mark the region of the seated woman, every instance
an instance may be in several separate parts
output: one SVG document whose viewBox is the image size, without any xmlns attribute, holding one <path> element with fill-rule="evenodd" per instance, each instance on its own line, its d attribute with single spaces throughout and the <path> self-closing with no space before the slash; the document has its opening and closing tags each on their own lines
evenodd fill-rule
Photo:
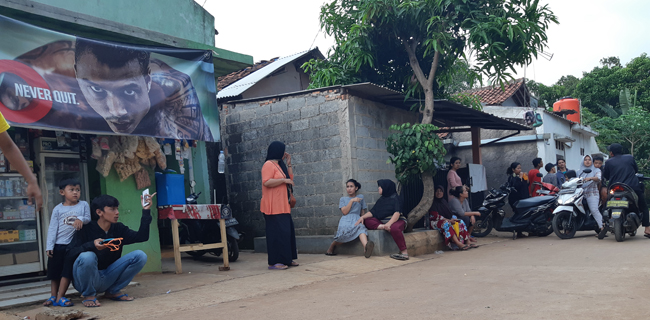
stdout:
<svg viewBox="0 0 650 320">
<path fill-rule="evenodd" d="M 396 187 L 393 181 L 386 179 L 378 180 L 378 191 L 381 196 L 370 211 L 361 216 L 355 225 L 364 224 L 370 230 L 383 230 L 390 232 L 401 253 L 389 255 L 391 258 L 399 260 L 409 260 L 405 239 L 402 232 L 405 228 L 406 224 L 406 220 L 401 214 L 401 203 L 396 192 Z"/>
<path fill-rule="evenodd" d="M 475 216 L 480 216 L 480 212 L 471 211 L 468 200 L 469 194 L 467 186 L 460 186 L 451 190 L 451 194 L 455 197 L 450 198 L 449 202 L 449 206 L 452 213 L 465 222 L 465 224 L 470 227 L 468 231 L 470 235 L 473 230 L 473 226 L 475 222 Z M 470 237 L 470 241 L 475 242 L 476 240 L 472 237 Z"/>
<path fill-rule="evenodd" d="M 366 258 L 370 257 L 374 248 L 374 243 L 368 240 L 366 227 L 362 224 L 355 224 L 359 219 L 361 214 L 365 214 L 367 210 L 367 205 L 362 194 L 356 194 L 361 187 L 360 183 L 353 179 L 346 181 L 346 191 L 348 195 L 340 198 L 339 207 L 343 215 L 340 219 L 337 232 L 331 245 L 325 254 L 329 256 L 337 255 L 333 252 L 337 245 L 355 240 L 357 238 L 359 238 L 364 248 L 364 254 Z"/>
<path fill-rule="evenodd" d="M 432 226 L 440 230 L 445 239 L 445 244 L 451 249 L 455 249 L 454 245 L 458 248 L 465 250 L 472 248 L 479 247 L 474 244 L 469 244 L 470 240 L 470 235 L 467 230 L 465 223 L 452 214 L 447 202 L 444 198 L 444 187 L 438 186 L 435 191 L 434 201 L 429 212 L 430 217 L 429 221 Z M 454 227 L 454 223 L 458 223 L 458 235 Z"/>
</svg>

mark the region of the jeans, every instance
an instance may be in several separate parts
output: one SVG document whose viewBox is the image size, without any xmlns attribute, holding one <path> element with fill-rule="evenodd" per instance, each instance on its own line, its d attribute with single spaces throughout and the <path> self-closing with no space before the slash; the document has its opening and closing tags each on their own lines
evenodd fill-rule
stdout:
<svg viewBox="0 0 650 320">
<path fill-rule="evenodd" d="M 586 200 L 592 216 L 593 216 L 596 221 L 599 228 L 603 227 L 602 219 L 602 215 L 599 210 L 600 195 L 588 195 L 587 197 L 586 195 Z"/>
<path fill-rule="evenodd" d="M 75 261 L 73 268 L 73 284 L 76 290 L 80 292 L 83 297 L 95 296 L 99 293 L 104 292 L 110 295 L 118 293 L 129 284 L 136 274 L 138 274 L 147 262 L 147 256 L 142 250 L 137 250 L 123 256 L 112 264 L 106 269 L 102 270 L 98 270 L 97 263 L 97 255 L 93 252 L 82 252 Z"/>
</svg>

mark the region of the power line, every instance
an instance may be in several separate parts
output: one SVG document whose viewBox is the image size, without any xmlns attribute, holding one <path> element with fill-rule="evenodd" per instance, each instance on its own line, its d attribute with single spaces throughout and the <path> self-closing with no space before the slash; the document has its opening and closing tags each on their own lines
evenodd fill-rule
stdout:
<svg viewBox="0 0 650 320">
<path fill-rule="evenodd" d="M 202 6 L 203 8 L 204 6 L 207 1 L 208 0 L 205 0 Z"/>
</svg>

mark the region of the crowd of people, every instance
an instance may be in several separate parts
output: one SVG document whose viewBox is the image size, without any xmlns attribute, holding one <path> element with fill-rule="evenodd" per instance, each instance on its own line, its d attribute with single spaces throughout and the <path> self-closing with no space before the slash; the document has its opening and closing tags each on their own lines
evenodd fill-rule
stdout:
<svg viewBox="0 0 650 320">
<path fill-rule="evenodd" d="M 634 175 L 638 170 L 633 158 L 622 154 L 622 145 L 614 144 L 609 147 L 611 158 L 604 167 L 604 157 L 585 155 L 578 171 L 567 169 L 565 159 L 558 160 L 556 164 L 544 164 L 541 158 L 532 159 L 533 168 L 527 174 L 523 172 L 521 164 L 514 161 L 507 169 L 507 181 L 511 189 L 508 200 L 512 207 L 520 200 L 544 194 L 539 191 L 543 182 L 561 188 L 563 183 L 577 176 L 584 178 L 584 194 L 591 212 L 598 224 L 600 231 L 604 230 L 600 207 L 606 200 L 606 182 L 628 182 L 632 186 L 639 186 L 638 181 Z M 366 258 L 372 255 L 374 243 L 368 239 L 368 230 L 384 230 L 390 233 L 400 251 L 389 257 L 400 260 L 408 260 L 409 256 L 403 233 L 407 224 L 394 181 L 386 179 L 377 181 L 380 197 L 369 211 L 364 195 L 360 194 L 361 183 L 351 178 L 345 184 L 346 196 L 340 197 L 339 208 L 342 214 L 334 240 L 324 254 L 329 256 L 336 255 L 336 247 L 359 238 Z M 266 236 L 268 255 L 268 269 L 283 270 L 298 265 L 295 235 L 291 211 L 293 175 L 290 155 L 286 152 L 284 143 L 276 141 L 269 146 L 266 161 L 262 169 L 262 198 L 260 209 L 266 220 Z M 446 246 L 453 250 L 465 250 L 478 247 L 476 239 L 471 236 L 476 219 L 481 213 L 471 210 L 468 199 L 470 190 L 462 181 L 457 171 L 461 168 L 461 158 L 451 157 L 447 179 L 448 191 L 441 185 L 436 186 L 433 203 L 425 219 L 427 228 L 439 230 L 444 238 Z M 646 206 L 640 195 L 640 206 L 645 214 L 643 224 L 646 228 L 645 235 L 650 238 L 650 225 Z M 541 170 L 546 170 L 546 175 L 541 174 Z"/>
</svg>

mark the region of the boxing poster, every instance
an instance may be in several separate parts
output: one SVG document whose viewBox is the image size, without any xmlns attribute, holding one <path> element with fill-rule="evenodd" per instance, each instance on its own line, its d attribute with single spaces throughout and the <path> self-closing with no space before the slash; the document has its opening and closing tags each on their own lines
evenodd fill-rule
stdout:
<svg viewBox="0 0 650 320">
<path fill-rule="evenodd" d="M 12 19 L 0 16 L 0 110 L 9 123 L 15 126 L 76 132 L 115 135 L 135 135 L 162 138 L 213 141 L 219 140 L 219 124 L 212 51 L 140 46 L 82 38 L 41 28 Z"/>
</svg>

